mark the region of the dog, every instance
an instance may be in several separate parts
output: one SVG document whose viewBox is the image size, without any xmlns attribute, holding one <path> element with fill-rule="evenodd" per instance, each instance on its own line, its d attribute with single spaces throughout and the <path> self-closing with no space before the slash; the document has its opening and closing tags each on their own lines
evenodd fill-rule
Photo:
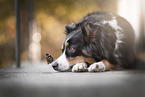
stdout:
<svg viewBox="0 0 145 97">
<path fill-rule="evenodd" d="M 98 11 L 89 14 L 82 19 L 80 21 L 76 23 L 72 23 L 71 25 L 66 25 L 65 27 L 66 31 L 65 31 L 67 36 L 61 48 L 62 50 L 62 55 L 54 61 L 51 64 L 54 70 L 59 71 L 66 71 L 79 72 L 84 71 L 93 72 L 113 70 L 127 69 L 131 68 L 135 65 L 136 61 L 134 45 L 135 38 L 134 31 L 131 25 L 127 20 L 120 16 L 112 13 L 106 12 Z"/>
</svg>

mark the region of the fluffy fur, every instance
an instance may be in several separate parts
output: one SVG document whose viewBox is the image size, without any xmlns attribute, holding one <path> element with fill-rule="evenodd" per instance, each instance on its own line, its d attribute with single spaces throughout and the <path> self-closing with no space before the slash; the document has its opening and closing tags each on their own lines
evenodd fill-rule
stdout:
<svg viewBox="0 0 145 97">
<path fill-rule="evenodd" d="M 73 23 L 70 25 L 65 25 L 67 37 L 63 45 L 63 50 L 62 48 L 63 53 L 62 55 L 65 56 L 64 61 L 61 55 L 61 61 L 59 57 L 58 59 L 52 63 L 52 66 L 56 68 L 53 69 L 60 71 L 64 71 L 71 70 L 71 69 L 76 63 L 80 63 L 82 61 L 75 61 L 74 59 L 79 56 L 86 58 L 90 58 L 94 59 L 95 62 L 99 62 L 105 59 L 106 60 L 112 65 L 117 68 L 130 68 L 134 65 L 136 60 L 134 50 L 134 31 L 132 27 L 129 22 L 122 17 L 118 16 L 118 15 L 106 12 L 97 12 L 89 14 L 82 19 L 78 22 L 77 23 Z M 88 64 L 88 68 L 93 63 L 85 62 L 90 59 L 85 60 L 81 59 L 84 62 Z M 69 60 L 73 60 L 73 64 L 70 64 Z"/>
</svg>

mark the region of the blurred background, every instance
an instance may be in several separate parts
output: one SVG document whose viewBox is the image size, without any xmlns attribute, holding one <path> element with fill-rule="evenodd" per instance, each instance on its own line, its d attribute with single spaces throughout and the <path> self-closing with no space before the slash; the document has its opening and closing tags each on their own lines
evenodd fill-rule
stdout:
<svg viewBox="0 0 145 97">
<path fill-rule="evenodd" d="M 144 8 L 145 1 L 143 0 L 19 0 L 20 2 L 20 58 L 21 62 L 27 61 L 32 62 L 40 62 L 45 60 L 45 54 L 47 53 L 51 54 L 54 58 L 56 58 L 61 54 L 61 50 L 60 49 L 63 42 L 65 40 L 64 27 L 66 24 L 70 24 L 73 22 L 77 22 L 87 14 L 92 12 L 99 11 L 106 11 L 115 13 L 120 15 L 128 20 L 132 25 L 135 31 L 136 39 L 136 52 L 138 57 L 144 60 L 145 60 L 145 30 L 144 26 L 145 20 L 145 6 Z M 16 28 L 15 5 L 15 1 L 13 0 L 0 0 L 0 67 L 2 67 L 16 63 L 15 59 L 16 39 Z"/>
</svg>

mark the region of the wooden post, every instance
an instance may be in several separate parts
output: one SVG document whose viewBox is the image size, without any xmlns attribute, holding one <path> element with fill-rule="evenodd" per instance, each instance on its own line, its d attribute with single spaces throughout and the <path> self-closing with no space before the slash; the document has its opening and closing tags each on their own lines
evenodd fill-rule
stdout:
<svg viewBox="0 0 145 97">
<path fill-rule="evenodd" d="M 19 68 L 20 66 L 20 1 L 19 0 L 15 0 L 15 8 L 16 22 L 16 44 L 15 48 L 16 46 L 15 51 L 15 53 L 16 57 L 15 55 L 16 59 L 16 67 Z"/>
</svg>

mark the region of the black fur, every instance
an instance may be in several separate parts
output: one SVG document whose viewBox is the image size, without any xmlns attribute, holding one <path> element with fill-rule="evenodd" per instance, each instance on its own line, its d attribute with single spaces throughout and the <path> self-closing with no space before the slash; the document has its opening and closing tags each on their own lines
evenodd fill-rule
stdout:
<svg viewBox="0 0 145 97">
<path fill-rule="evenodd" d="M 89 14 L 77 23 L 71 25 L 67 25 L 65 26 L 67 34 L 68 35 L 77 31 L 77 33 L 68 41 L 70 45 L 69 46 L 67 49 L 66 53 L 67 57 L 73 57 L 78 56 L 84 54 L 80 51 L 84 50 L 94 58 L 97 62 L 102 60 L 105 59 L 106 59 L 111 63 L 119 67 L 124 68 L 132 68 L 136 61 L 134 50 L 134 31 L 132 27 L 128 21 L 123 18 L 115 14 L 104 12 L 97 12 Z M 115 16 L 116 22 L 117 20 L 118 26 L 123 30 L 121 31 L 120 31 L 123 36 L 121 40 L 122 42 L 118 44 L 118 48 L 116 49 L 115 50 L 115 45 L 117 38 L 116 34 L 116 30 L 111 27 L 108 23 L 104 24 L 101 22 L 106 21 L 111 21 Z M 76 49 L 74 53 L 69 52 L 69 48 L 72 47 Z"/>
</svg>

